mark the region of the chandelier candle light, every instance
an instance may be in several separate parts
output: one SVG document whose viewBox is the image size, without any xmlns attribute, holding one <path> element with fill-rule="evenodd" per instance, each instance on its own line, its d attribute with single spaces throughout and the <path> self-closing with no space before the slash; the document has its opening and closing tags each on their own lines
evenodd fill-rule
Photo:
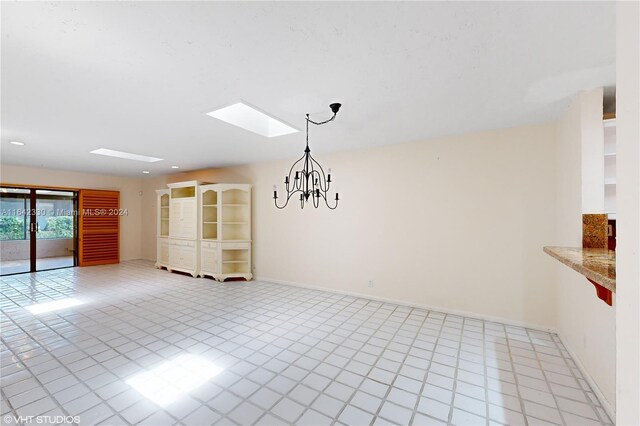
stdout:
<svg viewBox="0 0 640 426">
<path fill-rule="evenodd" d="M 316 125 L 322 125 L 334 120 L 341 106 L 339 103 L 334 103 L 330 105 L 333 115 L 331 118 L 322 122 L 315 122 L 310 119 L 308 114 L 306 114 L 306 146 L 303 156 L 293 164 L 288 173 L 284 179 L 286 193 L 286 200 L 282 206 L 278 205 L 277 185 L 273 186 L 273 195 L 275 206 L 279 209 L 286 207 L 289 201 L 295 194 L 299 194 L 300 205 L 302 209 L 308 203 L 310 198 L 315 208 L 319 207 L 321 198 L 328 208 L 332 210 L 336 208 L 340 197 L 336 191 L 333 207 L 330 203 L 327 197 L 331 181 L 331 169 L 328 169 L 326 176 L 323 169 L 320 165 L 310 154 L 309 141 L 309 123 Z"/>
</svg>

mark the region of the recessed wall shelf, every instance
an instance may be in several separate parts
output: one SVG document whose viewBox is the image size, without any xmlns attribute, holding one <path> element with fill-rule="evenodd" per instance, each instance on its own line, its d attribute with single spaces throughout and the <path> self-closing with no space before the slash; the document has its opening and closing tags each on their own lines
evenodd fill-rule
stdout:
<svg viewBox="0 0 640 426">
<path fill-rule="evenodd" d="M 617 159 L 616 152 L 616 118 L 603 120 L 604 144 L 604 183 L 604 210 L 609 214 L 609 218 L 615 220 L 616 204 L 616 163 Z"/>
</svg>

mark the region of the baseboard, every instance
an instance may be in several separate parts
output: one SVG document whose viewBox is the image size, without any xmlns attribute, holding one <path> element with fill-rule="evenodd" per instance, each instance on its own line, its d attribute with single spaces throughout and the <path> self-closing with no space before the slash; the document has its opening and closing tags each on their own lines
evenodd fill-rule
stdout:
<svg viewBox="0 0 640 426">
<path fill-rule="evenodd" d="M 420 304 L 405 300 L 385 298 L 358 292 L 346 291 L 319 286 L 299 283 L 274 279 L 266 277 L 255 276 L 253 280 L 262 281 L 291 286 L 328 292 L 389 303 L 401 305 L 455 315 L 493 322 L 502 323 L 508 325 L 557 334 L 557 330 L 554 328 L 519 321 L 506 318 L 492 316 L 471 312 L 461 310 L 457 310 L 424 304 Z"/>
<path fill-rule="evenodd" d="M 615 416 L 616 418 L 615 406 L 610 403 L 606 398 L 595 381 L 579 358 L 563 338 L 558 334 L 559 338 L 567 351 L 576 364 L 581 373 L 595 394 L 613 423 L 615 425 Z"/>
</svg>

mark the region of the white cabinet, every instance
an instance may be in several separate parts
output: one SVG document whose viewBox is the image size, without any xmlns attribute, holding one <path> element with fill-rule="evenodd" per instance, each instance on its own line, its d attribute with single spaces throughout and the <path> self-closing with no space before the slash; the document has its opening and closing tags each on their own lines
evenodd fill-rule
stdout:
<svg viewBox="0 0 640 426">
<path fill-rule="evenodd" d="M 189 273 L 195 276 L 211 276 L 220 282 L 228 278 L 238 278 L 251 279 L 251 185 L 241 184 L 200 184 L 194 181 L 168 184 L 169 189 L 157 190 L 157 267 Z"/>
<path fill-rule="evenodd" d="M 163 267 L 168 267 L 169 263 L 169 244 L 168 246 L 170 211 L 170 194 L 168 189 L 156 190 L 157 198 L 157 247 L 156 262 L 155 266 L 158 268 Z"/>
<path fill-rule="evenodd" d="M 169 230 L 171 238 L 191 239 L 193 240 L 197 239 L 197 206 L 196 197 L 184 199 L 171 200 L 170 211 L 170 226 Z"/>
<path fill-rule="evenodd" d="M 169 236 L 172 238 L 195 240 L 198 238 L 198 216 L 197 212 L 198 196 L 198 183 L 193 181 L 170 184 L 168 185 L 170 189 L 170 211 L 169 209 L 170 219 Z"/>
<path fill-rule="evenodd" d="M 169 239 L 165 237 L 158 237 L 157 240 L 157 249 L 156 266 L 157 268 L 164 267 L 169 267 Z"/>
<path fill-rule="evenodd" d="M 204 277 L 207 275 L 211 276 L 215 276 L 220 273 L 219 263 L 218 244 L 213 242 L 206 242 L 202 241 L 201 244 L 201 261 L 200 276 Z"/>
<path fill-rule="evenodd" d="M 243 278 L 249 281 L 252 277 L 251 248 L 251 185 L 243 184 L 213 184 L 200 186 L 201 247 L 201 276 L 210 276 L 220 281 L 230 278 Z"/>
<path fill-rule="evenodd" d="M 169 239 L 169 265 L 168 270 L 176 270 L 192 274 L 192 275 L 197 276 L 196 270 L 197 268 L 197 257 L 196 242 L 192 241 L 173 239 Z"/>
<path fill-rule="evenodd" d="M 157 256 L 156 267 L 160 268 L 164 267 L 170 271 L 175 270 L 192 274 L 195 278 L 199 272 L 199 248 L 198 243 L 199 227 L 198 204 L 198 182 L 194 181 L 167 184 L 169 189 L 157 190 Z"/>
</svg>

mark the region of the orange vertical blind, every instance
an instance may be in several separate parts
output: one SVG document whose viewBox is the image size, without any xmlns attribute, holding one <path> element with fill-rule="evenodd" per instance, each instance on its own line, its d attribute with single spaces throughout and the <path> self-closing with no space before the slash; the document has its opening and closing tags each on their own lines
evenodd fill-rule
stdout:
<svg viewBox="0 0 640 426">
<path fill-rule="evenodd" d="M 119 224 L 120 214 L 119 191 L 89 190 L 80 190 L 79 197 L 79 266 L 88 266 L 106 264 L 119 263 Z"/>
</svg>

